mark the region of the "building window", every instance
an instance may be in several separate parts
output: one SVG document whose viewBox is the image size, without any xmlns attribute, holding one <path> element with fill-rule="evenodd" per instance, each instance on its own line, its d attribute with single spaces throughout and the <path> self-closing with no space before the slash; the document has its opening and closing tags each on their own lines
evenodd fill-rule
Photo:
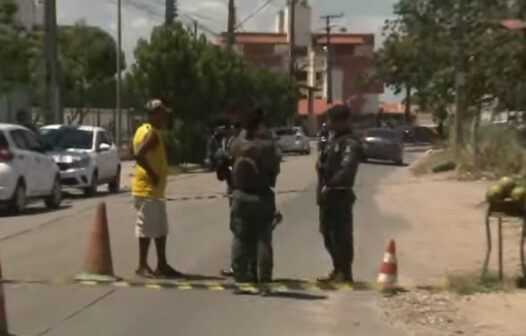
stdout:
<svg viewBox="0 0 526 336">
<path fill-rule="evenodd" d="M 307 57 L 308 55 L 308 47 L 306 46 L 299 46 L 295 47 L 295 56 L 298 57 Z"/>
<path fill-rule="evenodd" d="M 316 81 L 320 81 L 323 80 L 323 72 L 316 72 Z"/>
<path fill-rule="evenodd" d="M 298 81 L 303 82 L 307 81 L 308 75 L 307 71 L 299 71 L 298 73 L 297 71 L 296 77 Z"/>
</svg>

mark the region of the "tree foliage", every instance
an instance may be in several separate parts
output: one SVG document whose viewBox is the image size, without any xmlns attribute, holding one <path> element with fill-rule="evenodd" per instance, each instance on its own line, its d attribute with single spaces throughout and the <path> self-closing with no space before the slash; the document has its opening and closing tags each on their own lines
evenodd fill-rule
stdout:
<svg viewBox="0 0 526 336">
<path fill-rule="evenodd" d="M 127 103 L 133 107 L 142 109 L 145 101 L 153 97 L 161 98 L 173 109 L 175 118 L 170 124 L 172 145 L 179 154 L 178 160 L 196 161 L 202 159 L 207 133 L 207 125 L 213 117 L 224 112 L 229 103 L 235 102 L 249 109 L 256 106 L 264 108 L 267 112 L 271 123 L 277 124 L 283 123 L 294 114 L 297 105 L 298 91 L 289 81 L 286 76 L 257 70 L 247 65 L 240 57 L 224 51 L 219 47 L 212 44 L 203 36 L 197 38 L 190 34 L 179 24 L 159 26 L 154 29 L 149 40 L 140 40 L 135 51 L 136 63 L 132 65 L 130 74 L 126 77 Z"/>
<path fill-rule="evenodd" d="M 115 77 L 117 73 L 116 60 L 117 55 L 115 39 L 101 28 L 86 26 L 82 21 L 72 26 L 64 26 L 59 29 L 60 58 L 62 71 L 62 88 L 63 102 L 66 107 L 76 108 L 78 119 L 81 123 L 85 107 L 109 108 L 114 107 L 114 97 Z M 124 55 L 120 54 L 122 60 L 124 65 Z"/>
<path fill-rule="evenodd" d="M 414 96 L 422 109 L 434 112 L 441 119 L 445 118 L 445 109 L 453 103 L 457 93 L 455 89 L 456 74 L 460 72 L 465 74 L 465 106 L 477 105 L 487 97 L 497 98 L 507 108 L 525 107 L 525 102 L 520 93 L 524 79 L 524 63 L 525 49 L 523 40 L 513 33 L 501 29 L 498 24 L 501 19 L 520 15 L 522 1 L 498 0 L 399 0 L 395 7 L 396 18 L 386 22 L 384 32 L 386 37 L 383 47 L 376 53 L 377 75 L 398 92 L 405 87 L 410 87 L 417 91 Z"/>
<path fill-rule="evenodd" d="M 20 83 L 25 83 L 29 78 L 30 71 L 29 62 L 34 51 L 34 46 L 32 37 L 16 19 L 17 6 L 15 1 L 11 0 L 0 0 L 0 89 L 0 93 L 4 93 L 10 90 L 14 86 Z"/>
</svg>

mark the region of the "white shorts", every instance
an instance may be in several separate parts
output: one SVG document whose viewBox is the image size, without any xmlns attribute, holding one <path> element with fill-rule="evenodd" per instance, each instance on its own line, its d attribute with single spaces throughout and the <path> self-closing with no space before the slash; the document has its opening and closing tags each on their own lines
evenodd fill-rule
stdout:
<svg viewBox="0 0 526 336">
<path fill-rule="evenodd" d="M 144 198 L 138 197 L 134 197 L 134 202 L 137 213 L 137 220 L 135 230 L 136 237 L 141 238 L 158 238 L 168 236 L 168 224 L 166 206 L 166 202 L 163 200 Z"/>
</svg>

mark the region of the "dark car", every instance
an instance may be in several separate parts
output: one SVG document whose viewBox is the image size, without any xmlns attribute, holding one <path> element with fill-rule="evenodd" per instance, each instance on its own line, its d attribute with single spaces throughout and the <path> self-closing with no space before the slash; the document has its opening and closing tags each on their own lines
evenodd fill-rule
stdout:
<svg viewBox="0 0 526 336">
<path fill-rule="evenodd" d="M 402 135 L 399 131 L 386 128 L 374 128 L 366 131 L 363 135 L 362 140 L 364 160 L 372 159 L 376 160 L 391 161 L 399 165 L 403 165 L 404 161 L 404 145 Z"/>
<path fill-rule="evenodd" d="M 409 144 L 423 144 L 421 145 L 430 144 L 430 145 L 438 143 L 440 139 L 439 134 L 433 129 L 429 127 L 421 126 L 401 126 L 396 128 L 396 130 L 402 133 L 404 143 Z"/>
</svg>

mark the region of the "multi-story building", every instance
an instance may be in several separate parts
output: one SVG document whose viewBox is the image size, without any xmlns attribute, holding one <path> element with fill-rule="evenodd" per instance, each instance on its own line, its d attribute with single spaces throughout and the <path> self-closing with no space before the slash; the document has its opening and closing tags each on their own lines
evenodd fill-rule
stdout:
<svg viewBox="0 0 526 336">
<path fill-rule="evenodd" d="M 328 75 L 327 48 L 330 47 L 332 58 L 332 94 L 334 102 L 345 102 L 352 101 L 351 105 L 354 112 L 364 114 L 376 114 L 380 107 L 379 95 L 383 93 L 383 84 L 365 85 L 365 80 L 373 69 L 372 58 L 375 42 L 375 34 L 351 34 L 342 32 L 330 35 L 330 43 L 328 47 L 327 34 L 313 32 L 312 23 L 312 10 L 307 0 L 297 2 L 295 16 L 296 74 L 298 82 L 303 86 L 315 89 L 314 105 L 318 107 L 326 104 L 328 93 Z M 248 63 L 256 67 L 277 72 L 287 72 L 290 57 L 289 8 L 279 11 L 276 17 L 275 28 L 273 32 L 236 32 L 234 50 L 245 58 Z M 304 109 L 308 104 L 303 100 L 299 106 L 299 113 L 305 115 L 309 112 Z M 221 37 L 218 42 L 223 44 L 227 41 Z M 304 91 L 305 100 L 308 92 Z"/>
</svg>

